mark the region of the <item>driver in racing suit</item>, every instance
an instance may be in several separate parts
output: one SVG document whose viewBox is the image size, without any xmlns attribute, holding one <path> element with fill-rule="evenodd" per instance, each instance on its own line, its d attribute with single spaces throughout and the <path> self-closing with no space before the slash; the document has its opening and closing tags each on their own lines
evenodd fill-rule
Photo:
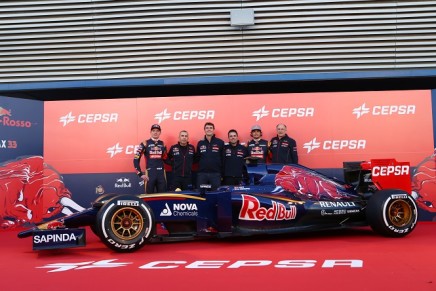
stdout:
<svg viewBox="0 0 436 291">
<path fill-rule="evenodd" d="M 161 132 L 161 127 L 157 124 L 151 125 L 151 138 L 141 143 L 136 151 L 133 162 L 136 170 L 136 174 L 145 182 L 145 189 L 147 194 L 158 192 L 165 192 L 167 189 L 166 185 L 167 185 L 164 166 L 164 161 L 167 157 L 166 147 L 163 141 L 159 140 Z M 140 159 L 144 155 L 146 159 L 146 170 L 142 171 L 140 164 Z"/>
</svg>

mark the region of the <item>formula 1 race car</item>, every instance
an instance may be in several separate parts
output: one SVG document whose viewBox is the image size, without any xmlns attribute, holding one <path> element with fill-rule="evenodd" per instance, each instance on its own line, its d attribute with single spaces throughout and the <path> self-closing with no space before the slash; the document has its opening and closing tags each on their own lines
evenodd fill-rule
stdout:
<svg viewBox="0 0 436 291">
<path fill-rule="evenodd" d="M 344 182 L 326 176 L 317 171 L 298 165 L 269 165 L 263 164 L 248 166 L 250 182 L 243 186 L 222 186 L 213 192 L 203 188 L 198 191 L 188 191 L 133 195 L 103 194 L 88 209 L 41 224 L 18 234 L 20 238 L 33 236 L 33 246 L 34 250 L 85 246 L 85 226 L 89 226 L 105 245 L 116 251 L 123 252 L 134 251 L 151 242 L 203 238 L 276 234 L 344 228 L 369 225 L 376 232 L 382 235 L 392 237 L 402 237 L 411 233 L 415 227 L 418 219 L 418 213 L 416 203 L 411 195 L 410 164 L 392 159 L 379 159 L 365 162 L 344 162 Z"/>
</svg>

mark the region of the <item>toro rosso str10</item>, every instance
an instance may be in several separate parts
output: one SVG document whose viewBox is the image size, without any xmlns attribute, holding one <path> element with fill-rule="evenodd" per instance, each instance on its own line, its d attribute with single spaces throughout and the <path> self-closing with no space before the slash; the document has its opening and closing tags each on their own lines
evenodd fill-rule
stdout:
<svg viewBox="0 0 436 291">
<path fill-rule="evenodd" d="M 343 228 L 369 225 L 374 231 L 382 235 L 392 237 L 403 237 L 412 232 L 416 225 L 418 212 L 416 204 L 411 194 L 410 167 L 408 163 L 398 162 L 393 159 L 381 159 L 364 162 L 344 162 L 344 182 L 326 176 L 316 171 L 300 165 L 248 165 L 250 182 L 243 186 L 222 186 L 216 191 L 188 191 L 133 195 L 104 194 L 92 203 L 92 207 L 76 213 L 44 223 L 19 233 L 20 238 L 33 236 L 33 249 L 45 249 L 75 247 L 85 245 L 85 226 L 89 226 L 105 245 L 116 251 L 127 252 L 136 250 L 151 242 L 175 240 L 182 240 L 209 237 L 221 237 L 292 233 L 296 232 Z"/>
</svg>

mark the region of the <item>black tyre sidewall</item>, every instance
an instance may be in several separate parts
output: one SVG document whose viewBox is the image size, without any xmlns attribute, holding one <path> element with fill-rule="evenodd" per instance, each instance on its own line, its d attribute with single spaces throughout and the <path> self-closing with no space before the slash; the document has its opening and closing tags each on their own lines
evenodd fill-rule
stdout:
<svg viewBox="0 0 436 291">
<path fill-rule="evenodd" d="M 416 226 L 418 218 L 418 211 L 417 206 L 412 196 L 408 195 L 408 193 L 402 190 L 382 190 L 373 194 L 368 203 L 366 211 L 366 215 L 368 223 L 374 231 L 384 236 L 393 237 L 402 237 L 411 233 Z M 412 213 L 412 218 L 409 223 L 401 227 L 395 226 L 389 219 L 388 210 L 390 205 L 398 200 L 403 200 L 410 206 Z"/>
<path fill-rule="evenodd" d="M 154 232 L 154 217 L 151 208 L 139 198 L 135 196 L 124 195 L 114 197 L 105 203 L 98 213 L 96 221 L 96 229 L 101 241 L 110 248 L 118 252 L 131 252 L 137 250 L 145 245 L 151 238 Z M 141 214 L 144 226 L 140 234 L 136 237 L 130 240 L 122 240 L 113 233 L 111 225 L 112 216 L 118 211 L 123 208 L 133 208 Z M 128 201 L 129 203 L 134 204 L 129 206 L 119 205 L 120 201 L 124 202 Z"/>
</svg>

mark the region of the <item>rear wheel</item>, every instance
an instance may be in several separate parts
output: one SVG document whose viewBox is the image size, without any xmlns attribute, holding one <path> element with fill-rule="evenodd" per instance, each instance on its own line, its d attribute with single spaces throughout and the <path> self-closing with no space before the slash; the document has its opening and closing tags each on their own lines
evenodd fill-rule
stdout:
<svg viewBox="0 0 436 291">
<path fill-rule="evenodd" d="M 402 237 L 411 233 L 416 226 L 418 215 L 417 207 L 413 197 L 403 190 L 382 190 L 373 194 L 368 203 L 366 214 L 368 223 L 374 231 L 382 235 L 390 237 Z"/>
<path fill-rule="evenodd" d="M 99 211 L 97 217 L 96 228 L 101 240 L 110 248 L 118 252 L 132 252 L 144 246 L 152 237 L 154 230 L 154 219 L 152 211 L 148 205 L 139 198 L 135 196 L 118 196 L 107 201 Z"/>
</svg>

